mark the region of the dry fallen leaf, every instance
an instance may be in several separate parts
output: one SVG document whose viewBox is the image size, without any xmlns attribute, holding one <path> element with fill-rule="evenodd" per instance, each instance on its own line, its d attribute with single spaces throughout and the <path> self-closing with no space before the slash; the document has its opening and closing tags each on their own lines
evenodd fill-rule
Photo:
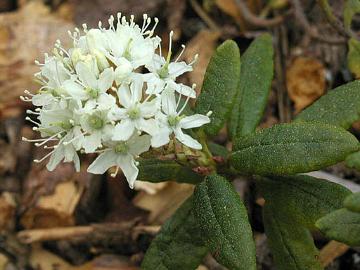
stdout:
<svg viewBox="0 0 360 270">
<path fill-rule="evenodd" d="M 9 13 L 0 14 L 0 90 L 2 94 L 0 97 L 0 110 L 9 104 L 17 101 L 25 89 L 33 91 L 38 87 L 33 80 L 33 74 L 38 71 L 38 67 L 34 63 L 35 59 L 43 60 L 42 54 L 51 50 L 56 39 L 62 40 L 65 46 L 70 43 L 70 39 L 67 34 L 67 30 L 72 30 L 75 26 L 51 14 L 48 8 L 41 1 L 34 1 L 28 3 L 18 11 Z"/>
<path fill-rule="evenodd" d="M 8 230 L 13 228 L 14 227 L 16 207 L 16 203 L 13 194 L 12 194 L 8 192 L 3 192 L 0 197 L 0 231 Z"/>
<path fill-rule="evenodd" d="M 196 90 L 198 95 L 202 85 L 202 84 L 206 69 L 212 55 L 215 49 L 220 33 L 207 30 L 201 30 L 197 35 L 193 37 L 187 45 L 185 51 L 183 55 L 183 59 L 187 62 L 193 61 L 194 55 L 199 53 L 199 57 L 194 67 L 194 71 L 187 73 L 191 84 L 195 83 L 197 85 Z"/>
<path fill-rule="evenodd" d="M 218 7 L 220 9 L 225 13 L 232 17 L 239 25 L 241 29 L 241 30 L 245 30 L 245 22 L 235 2 L 235 0 L 216 0 L 215 3 Z"/>
<path fill-rule="evenodd" d="M 55 188 L 54 194 L 39 197 L 35 207 L 31 208 L 22 216 L 21 221 L 22 225 L 26 228 L 50 228 L 56 226 L 65 226 L 74 225 L 74 217 L 73 215 L 76 207 L 79 201 L 84 188 L 72 180 L 64 182 L 60 182 Z"/>
<path fill-rule="evenodd" d="M 179 206 L 193 193 L 194 186 L 189 184 L 179 184 L 175 182 L 169 182 L 166 186 L 155 194 L 151 195 L 145 192 L 141 192 L 135 197 L 133 201 L 135 205 L 144 209 L 150 211 L 149 220 L 150 224 L 161 224 L 174 213 Z"/>
<path fill-rule="evenodd" d="M 290 65 L 287 70 L 286 82 L 289 95 L 291 99 L 295 104 L 295 109 L 297 113 L 309 105 L 325 93 L 326 85 L 326 79 L 325 77 L 326 73 L 325 68 L 321 62 L 315 58 L 305 57 L 300 56 L 295 58 Z"/>
</svg>

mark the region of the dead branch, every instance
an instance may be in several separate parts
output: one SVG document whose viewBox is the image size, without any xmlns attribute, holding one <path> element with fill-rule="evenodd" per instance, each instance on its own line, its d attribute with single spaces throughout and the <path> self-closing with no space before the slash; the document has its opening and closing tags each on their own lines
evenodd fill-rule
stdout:
<svg viewBox="0 0 360 270">
<path fill-rule="evenodd" d="M 247 6 L 244 2 L 243 0 L 235 0 L 236 3 L 239 9 L 239 11 L 247 22 L 252 25 L 263 27 L 271 27 L 276 26 L 282 23 L 292 14 L 293 14 L 293 10 L 291 9 L 287 11 L 284 15 L 280 15 L 276 17 L 269 19 L 267 19 L 261 18 L 255 15 L 249 10 Z"/>
<path fill-rule="evenodd" d="M 87 226 L 59 227 L 55 228 L 43 229 L 38 229 L 26 230 L 20 231 L 17 235 L 20 242 L 26 244 L 30 244 L 36 242 L 50 241 L 63 240 L 70 240 L 75 238 L 80 241 L 86 241 L 90 238 L 97 240 L 101 239 L 112 238 L 115 234 L 119 239 L 121 238 L 125 239 L 131 236 L 135 238 L 140 234 L 144 234 L 155 235 L 159 230 L 161 226 L 146 226 L 142 225 L 134 226 L 134 221 L 130 222 L 115 223 L 101 224 L 94 224 Z"/>
</svg>

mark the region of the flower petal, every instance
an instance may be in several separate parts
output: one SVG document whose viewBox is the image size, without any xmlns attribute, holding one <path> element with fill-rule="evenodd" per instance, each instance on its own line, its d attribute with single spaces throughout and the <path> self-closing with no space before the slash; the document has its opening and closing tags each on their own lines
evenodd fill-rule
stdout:
<svg viewBox="0 0 360 270">
<path fill-rule="evenodd" d="M 88 95 L 82 86 L 75 82 L 70 80 L 68 80 L 63 83 L 63 87 L 69 95 L 76 99 L 83 100 L 84 100 L 88 99 Z"/>
<path fill-rule="evenodd" d="M 199 127 L 210 122 L 210 120 L 208 116 L 199 114 L 193 114 L 195 115 L 188 116 L 181 119 L 178 125 L 183 129 L 187 129 L 192 128 Z"/>
<path fill-rule="evenodd" d="M 184 96 L 187 96 L 191 98 L 196 98 L 196 91 L 192 88 L 183 84 L 180 83 L 175 86 L 177 87 L 174 87 L 175 91 Z"/>
<path fill-rule="evenodd" d="M 96 76 L 83 62 L 79 62 L 76 66 L 76 71 L 81 81 L 89 87 L 95 89 L 97 89 L 97 81 Z"/>
<path fill-rule="evenodd" d="M 107 150 L 98 156 L 90 166 L 88 167 L 87 172 L 95 174 L 102 174 L 106 172 L 109 168 L 116 165 L 117 164 L 116 161 L 117 155 L 111 150 Z"/>
<path fill-rule="evenodd" d="M 160 147 L 169 143 L 170 139 L 169 137 L 171 133 L 171 130 L 167 129 L 162 129 L 161 131 L 153 135 L 151 139 L 151 146 L 156 148 L 159 147 Z"/>
<path fill-rule="evenodd" d="M 129 86 L 124 84 L 120 86 L 117 92 L 118 97 L 121 104 L 122 105 L 126 108 L 128 108 L 132 106 L 132 99 Z"/>
<path fill-rule="evenodd" d="M 140 112 L 141 110 L 141 115 L 145 118 L 149 118 L 155 115 L 156 113 L 159 109 L 158 99 L 154 98 L 156 99 L 151 100 L 153 101 L 141 103 L 139 106 Z"/>
<path fill-rule="evenodd" d="M 141 77 L 136 77 L 138 78 L 135 78 L 130 86 L 131 94 L 132 105 L 133 104 L 135 104 L 137 102 L 141 101 L 142 97 L 142 94 L 143 82 Z"/>
<path fill-rule="evenodd" d="M 125 141 L 129 139 L 134 132 L 135 128 L 135 126 L 134 122 L 129 119 L 125 119 L 120 122 L 121 123 L 116 124 L 116 125 L 113 131 L 114 132 L 113 135 L 112 140 L 119 141 Z"/>
<path fill-rule="evenodd" d="M 64 146 L 62 145 L 60 145 L 54 152 L 50 157 L 49 161 L 46 166 L 49 171 L 53 171 L 62 160 L 64 157 Z"/>
<path fill-rule="evenodd" d="M 187 64 L 185 64 L 187 63 L 183 61 L 181 62 L 174 62 L 170 63 L 168 67 L 169 71 L 169 77 L 173 79 L 175 79 L 179 76 L 186 72 L 189 72 L 193 70 L 192 66 Z"/>
<path fill-rule="evenodd" d="M 130 188 L 133 188 L 138 175 L 139 170 L 138 169 L 135 164 L 135 161 L 132 155 L 128 154 L 126 155 L 118 155 L 117 161 L 117 165 L 121 168 L 129 184 Z"/>
<path fill-rule="evenodd" d="M 167 89 L 163 91 L 161 95 L 161 99 L 162 109 L 164 113 L 168 115 L 172 115 L 176 114 L 177 104 L 176 105 L 175 95 L 173 91 L 171 89 L 167 88 Z"/>
<path fill-rule="evenodd" d="M 151 136 L 149 135 L 144 135 L 140 136 L 134 137 L 136 138 L 132 140 L 132 137 L 129 141 L 129 153 L 135 156 L 137 156 L 144 152 L 148 151 L 150 147 L 151 142 Z"/>
<path fill-rule="evenodd" d="M 114 72 L 112 68 L 107 68 L 100 74 L 98 83 L 98 87 L 101 92 L 105 92 L 112 86 L 114 78 Z"/>
<path fill-rule="evenodd" d="M 87 153 L 93 153 L 101 144 L 101 132 L 97 131 L 96 131 L 91 134 L 87 136 L 84 137 L 83 142 L 83 146 L 86 154 Z"/>
<path fill-rule="evenodd" d="M 183 144 L 189 147 L 194 149 L 201 150 L 202 148 L 202 146 L 198 141 L 194 139 L 190 136 L 182 132 L 183 131 L 179 128 L 177 128 L 174 132 L 177 140 L 181 142 Z"/>
</svg>

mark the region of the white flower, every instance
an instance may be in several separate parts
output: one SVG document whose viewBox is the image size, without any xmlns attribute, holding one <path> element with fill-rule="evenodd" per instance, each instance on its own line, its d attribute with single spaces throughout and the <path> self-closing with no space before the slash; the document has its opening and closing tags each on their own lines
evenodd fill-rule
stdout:
<svg viewBox="0 0 360 270">
<path fill-rule="evenodd" d="M 114 75 L 112 68 L 107 68 L 98 75 L 95 68 L 92 69 L 83 62 L 79 62 L 76 66 L 76 70 L 79 80 L 75 82 L 70 80 L 64 82 L 63 86 L 69 94 L 71 96 L 76 100 L 83 101 L 87 101 L 85 106 L 87 110 L 95 108 L 97 104 L 103 105 L 101 108 L 103 109 L 111 107 L 115 104 L 115 98 L 107 94 L 107 90 L 110 89 L 113 83 Z"/>
<path fill-rule="evenodd" d="M 154 35 L 154 30 L 158 22 L 157 17 L 153 20 L 144 14 L 142 27 L 136 24 L 132 15 L 129 21 L 118 13 L 116 27 L 114 23 L 115 19 L 112 15 L 109 20 L 109 28 L 103 28 L 99 22 L 99 29 L 88 29 L 84 23 L 82 32 L 76 28 L 70 35 L 73 40 L 73 46 L 68 49 L 62 47 L 61 42 L 57 40 L 51 56 L 45 54 L 45 64 L 35 63 L 40 66 L 40 71 L 34 75 L 41 86 L 37 94 L 33 94 L 26 90 L 21 99 L 39 108 L 28 110 L 26 119 L 36 126 L 32 128 L 39 132 L 41 138 L 31 140 L 24 138 L 24 140 L 34 142 L 36 146 L 50 149 L 46 155 L 34 162 L 41 162 L 49 157 L 47 168 L 52 171 L 61 161 L 74 162 L 76 170 L 80 170 L 80 160 L 77 152 L 93 153 L 100 154 L 87 170 L 92 173 L 105 173 L 108 168 L 115 166 L 117 172 L 121 168 L 131 187 L 133 186 L 138 174 L 136 158 L 142 153 L 149 150 L 150 146 L 159 147 L 168 143 L 172 134 L 182 143 L 194 149 L 201 149 L 201 144 L 182 130 L 201 126 L 209 122 L 208 116 L 196 114 L 189 116 L 181 115 L 189 99 L 197 97 L 194 88 L 177 82 L 178 77 L 184 73 L 192 71 L 196 57 L 192 63 L 178 62 L 185 48 L 174 61 L 170 62 L 172 51 L 172 31 L 170 35 L 169 51 L 166 60 L 161 54 L 160 38 Z M 182 95 L 187 97 L 185 104 L 178 110 Z M 175 94 L 180 98 L 175 102 Z"/>
<path fill-rule="evenodd" d="M 186 102 L 181 109 L 177 113 L 177 108 L 180 102 L 176 103 L 174 93 L 165 90 L 162 96 L 162 109 L 164 113 L 160 112 L 156 117 L 158 121 L 158 132 L 154 134 L 151 141 L 151 145 L 154 147 L 159 147 L 164 145 L 168 143 L 170 139 L 170 135 L 174 133 L 176 139 L 185 145 L 191 148 L 196 149 L 202 149 L 202 146 L 199 142 L 183 132 L 182 129 L 187 129 L 199 127 L 210 122 L 209 117 L 204 115 L 199 114 L 195 114 L 190 116 L 186 116 L 180 115 L 186 106 Z"/>
<path fill-rule="evenodd" d="M 146 65 L 146 68 L 151 72 L 144 75 L 144 79 L 148 85 L 147 94 L 158 94 L 162 92 L 165 88 L 170 88 L 182 95 L 191 97 L 192 98 L 196 98 L 196 93 L 194 89 L 181 83 L 176 83 L 176 79 L 185 72 L 189 72 L 193 70 L 192 66 L 196 61 L 197 57 L 196 55 L 192 63 L 188 64 L 183 61 L 178 63 L 178 61 L 182 54 L 185 48 L 183 45 L 183 50 L 174 62 L 170 62 L 172 46 L 172 40 L 173 32 L 170 32 L 170 39 L 168 55 L 166 61 L 164 57 L 155 54 L 153 60 L 150 64 Z"/>
<path fill-rule="evenodd" d="M 155 50 L 159 45 L 160 41 L 159 37 L 152 37 L 154 28 L 156 27 L 158 21 L 155 17 L 155 24 L 152 30 L 147 30 L 151 22 L 151 18 L 144 14 L 144 22 L 142 28 L 134 23 L 134 18 L 132 15 L 129 22 L 119 13 L 118 16 L 118 22 L 116 28 L 114 26 L 114 16 L 109 19 L 110 28 L 106 30 L 104 28 L 103 30 L 109 45 L 109 50 L 107 57 L 116 65 L 115 74 L 115 78 L 118 85 L 123 82 L 128 83 L 132 73 L 136 69 L 141 66 L 149 64 L 152 61 Z"/>
<path fill-rule="evenodd" d="M 75 146 L 74 140 L 81 141 L 83 135 L 79 127 L 75 127 L 69 132 L 65 136 L 54 149 L 51 153 L 50 159 L 47 165 L 47 169 L 52 172 L 63 159 L 65 163 L 66 162 L 74 162 L 75 167 L 76 171 L 80 172 L 80 160 L 78 156 L 77 152 L 80 148 Z"/>
<path fill-rule="evenodd" d="M 50 156 L 49 164 L 48 162 L 47 167 L 51 172 L 57 166 L 60 161 L 64 159 L 65 162 L 69 162 L 74 161 L 76 170 L 79 171 L 80 167 L 80 161 L 77 152 L 81 147 L 81 143 L 83 139 L 83 133 L 79 125 L 79 116 L 75 114 L 76 103 L 72 102 L 68 102 L 68 108 L 64 110 L 56 103 L 52 104 L 53 109 L 47 110 L 43 109 L 38 112 L 36 111 L 28 111 L 28 114 L 36 115 L 40 123 L 38 123 L 29 117 L 25 118 L 35 124 L 34 130 L 39 130 L 43 138 L 41 139 L 30 140 L 23 138 L 26 141 L 35 142 L 36 147 L 43 146 L 47 149 L 53 149 L 40 160 L 35 160 L 35 162 L 41 162 Z M 48 143 L 52 144 L 49 147 Z"/>
<path fill-rule="evenodd" d="M 80 121 L 82 129 L 88 134 L 85 135 L 82 143 L 85 153 L 90 153 L 94 152 L 97 148 L 101 147 L 103 141 L 108 141 L 112 137 L 113 129 L 113 125 L 109 122 L 111 122 L 108 117 L 108 110 L 96 110 L 91 113 L 83 115 Z"/>
<path fill-rule="evenodd" d="M 125 107 L 123 108 L 119 108 L 113 113 L 115 120 L 121 120 L 121 122 L 116 125 L 114 131 L 113 140 L 125 140 L 129 139 L 136 129 L 140 131 L 144 131 L 150 134 L 156 124 L 154 119 L 148 119 L 154 116 L 159 109 L 159 100 L 156 98 L 150 101 L 145 101 L 141 102 L 142 98 L 142 93 L 143 83 L 140 79 L 133 82 L 130 86 L 126 85 L 121 86 L 117 91 L 120 103 Z"/>
<path fill-rule="evenodd" d="M 95 174 L 102 174 L 106 172 L 110 167 L 116 166 L 116 172 L 111 176 L 115 176 L 120 168 L 123 172 L 128 182 L 130 187 L 133 188 L 135 182 L 139 171 L 136 165 L 135 157 L 148 150 L 150 146 L 150 136 L 146 135 L 140 136 L 135 133 L 128 141 L 124 141 L 112 142 L 110 147 L 103 151 L 88 168 L 88 172 Z"/>
</svg>

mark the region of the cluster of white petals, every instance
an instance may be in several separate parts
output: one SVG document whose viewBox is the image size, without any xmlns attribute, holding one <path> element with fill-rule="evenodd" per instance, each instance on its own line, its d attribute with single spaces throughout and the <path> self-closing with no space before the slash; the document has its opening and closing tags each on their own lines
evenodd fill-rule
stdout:
<svg viewBox="0 0 360 270">
<path fill-rule="evenodd" d="M 210 121 L 208 116 L 197 114 L 187 116 L 182 113 L 189 99 L 197 97 L 194 88 L 177 82 L 177 77 L 192 70 L 197 57 L 190 64 L 179 60 L 180 56 L 171 63 L 171 53 L 172 33 L 170 33 L 170 44 L 166 59 L 161 55 L 161 39 L 153 34 L 158 21 L 144 14 L 142 27 L 136 24 L 132 15 L 129 21 L 118 13 L 117 20 L 110 16 L 108 28 L 103 28 L 101 22 L 98 29 L 89 29 L 83 24 L 83 31 L 76 29 L 70 35 L 73 40 L 73 47 L 65 50 L 58 40 L 51 55 L 46 54 L 44 63 L 35 62 L 40 66 L 40 72 L 34 75 L 42 86 L 35 96 L 26 90 L 22 100 L 32 103 L 37 108 L 33 111 L 29 110 L 27 119 L 35 125 L 33 129 L 40 132 L 41 138 L 36 140 L 22 139 L 34 142 L 36 146 L 42 146 L 50 150 L 39 162 L 49 158 L 47 168 L 52 171 L 61 161 L 74 162 L 76 170 L 80 169 L 79 152 L 100 154 L 88 168 L 88 172 L 101 175 L 111 167 L 116 167 L 114 175 L 121 169 L 132 188 L 138 175 L 137 158 L 152 147 L 159 147 L 167 145 L 172 137 L 192 149 L 202 149 L 201 144 L 182 130 L 203 126 Z"/>
</svg>

